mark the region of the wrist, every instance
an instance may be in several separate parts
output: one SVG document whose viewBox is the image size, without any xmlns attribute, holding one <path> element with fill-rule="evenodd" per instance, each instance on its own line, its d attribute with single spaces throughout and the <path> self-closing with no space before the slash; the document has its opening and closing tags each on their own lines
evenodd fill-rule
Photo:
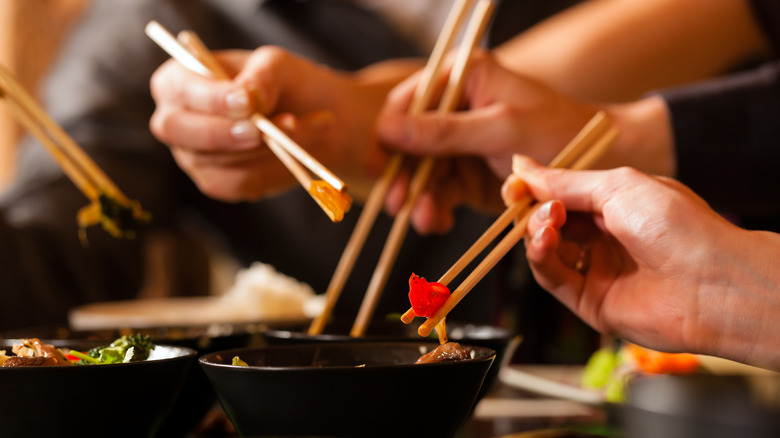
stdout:
<svg viewBox="0 0 780 438">
<path fill-rule="evenodd" d="M 378 63 L 352 73 L 342 75 L 343 85 L 342 90 L 332 96 L 337 115 L 340 121 L 338 129 L 334 136 L 336 166 L 340 167 L 342 172 L 364 186 L 368 181 L 372 181 L 381 173 L 387 153 L 380 149 L 376 141 L 376 121 L 389 92 L 400 82 L 419 69 L 421 65 L 420 60 L 395 60 Z"/>
<path fill-rule="evenodd" d="M 605 112 L 609 115 L 613 125 L 619 130 L 618 139 L 602 161 L 603 166 L 610 168 L 629 166 L 650 174 L 665 176 L 671 176 L 675 174 L 676 163 L 674 151 L 674 144 L 668 110 L 665 101 L 659 96 L 652 96 L 633 102 L 610 105 L 605 108 Z"/>
<path fill-rule="evenodd" d="M 691 351 L 707 354 L 780 371 L 780 352 L 777 348 L 777 341 L 780 337 L 780 324 L 776 323 L 780 310 L 780 276 L 776 268 L 776 260 L 780 259 L 780 235 L 769 232 L 738 229 L 738 233 L 725 234 L 719 245 L 722 250 L 715 253 L 710 268 L 711 277 L 701 285 L 697 319 L 698 329 L 693 331 L 694 336 L 690 340 Z"/>
</svg>

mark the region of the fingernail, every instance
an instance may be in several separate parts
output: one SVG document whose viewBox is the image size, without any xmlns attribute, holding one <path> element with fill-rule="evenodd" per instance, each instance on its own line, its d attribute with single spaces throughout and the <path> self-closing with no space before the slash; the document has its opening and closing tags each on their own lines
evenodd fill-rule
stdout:
<svg viewBox="0 0 780 438">
<path fill-rule="evenodd" d="M 225 103 L 230 117 L 244 117 L 248 116 L 250 99 L 246 90 L 242 88 L 238 88 L 230 91 L 225 94 Z"/>
<path fill-rule="evenodd" d="M 535 244 L 539 244 L 543 242 L 545 232 L 547 228 L 548 227 L 541 227 L 535 234 L 533 238 L 533 243 Z"/>
<path fill-rule="evenodd" d="M 257 146 L 260 141 L 260 134 L 256 127 L 248 120 L 241 120 L 236 122 L 231 126 L 230 131 L 231 136 L 236 142 L 238 146 L 245 147 L 247 148 Z"/>
<path fill-rule="evenodd" d="M 526 187 L 524 181 L 515 174 L 510 174 L 502 185 L 501 190 L 502 198 L 507 206 L 517 202 L 526 191 Z"/>
<path fill-rule="evenodd" d="M 552 203 L 551 201 L 547 201 L 541 205 L 537 212 L 537 218 L 542 222 L 547 221 L 550 217 L 551 207 Z"/>
</svg>

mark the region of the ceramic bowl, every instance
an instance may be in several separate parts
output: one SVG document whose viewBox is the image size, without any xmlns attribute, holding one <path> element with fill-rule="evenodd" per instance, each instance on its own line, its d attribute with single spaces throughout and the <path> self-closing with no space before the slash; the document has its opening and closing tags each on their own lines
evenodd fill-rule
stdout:
<svg viewBox="0 0 780 438">
<path fill-rule="evenodd" d="M 153 437 L 174 405 L 188 370 L 197 356 L 193 349 L 177 346 L 157 345 L 148 360 L 140 362 L 99 365 L 34 367 L 0 367 L 0 412 L 3 419 L 0 435 L 11 437 L 83 436 L 99 434 L 115 437 Z M 61 348 L 85 351 L 93 347 L 107 344 L 75 340 L 57 343 Z M 0 343 L 0 349 L 9 352 L 17 340 L 3 339 Z"/>
<path fill-rule="evenodd" d="M 55 345 L 60 346 L 76 340 L 80 342 L 108 343 L 123 335 L 137 333 L 150 336 L 153 342 L 189 348 L 196 351 L 196 357 L 216 351 L 249 346 L 258 337 L 257 333 L 265 327 L 257 324 L 210 324 L 194 326 L 165 326 L 119 329 L 74 330 L 66 327 L 58 326 L 35 327 L 4 333 L 2 337 L 35 337 L 48 340 Z M 187 436 L 216 404 L 216 394 L 197 361 L 191 361 L 189 369 L 185 370 L 185 380 L 175 404 L 160 427 L 157 436 L 161 438 L 181 438 Z"/>
<path fill-rule="evenodd" d="M 509 357 L 520 341 L 520 337 L 512 334 L 509 330 L 488 325 L 454 321 L 447 321 L 447 332 L 449 340 L 464 344 L 484 347 L 494 350 L 496 354 L 496 358 L 487 375 L 478 399 L 482 398 L 496 383 L 500 367 Z M 324 343 L 354 342 L 356 338 L 349 336 L 350 326 L 342 324 L 329 324 L 321 334 L 311 335 L 307 333 L 308 326 L 302 327 L 268 329 L 261 332 L 263 339 L 270 345 L 279 345 L 301 343 Z M 418 319 L 407 325 L 399 321 L 374 321 L 366 331 L 366 335 L 359 339 L 371 342 L 437 342 L 438 338 L 434 330 L 428 338 L 421 338 L 416 331 L 423 320 Z"/>
<path fill-rule="evenodd" d="M 429 364 L 413 364 L 423 354 L 439 345 L 434 343 L 353 342 L 302 344 L 231 350 L 210 354 L 200 358 L 200 363 L 214 387 L 225 411 L 241 436 L 361 436 L 384 437 L 415 436 L 452 437 L 470 412 L 495 355 L 493 350 L 482 347 L 468 347 L 472 352 L 472 359 Z M 236 355 L 250 366 L 234 366 L 230 363 Z"/>
</svg>

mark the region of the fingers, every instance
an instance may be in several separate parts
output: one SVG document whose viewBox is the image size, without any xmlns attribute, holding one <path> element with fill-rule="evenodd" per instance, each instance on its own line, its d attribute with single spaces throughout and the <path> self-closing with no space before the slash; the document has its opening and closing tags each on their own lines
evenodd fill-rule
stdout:
<svg viewBox="0 0 780 438">
<path fill-rule="evenodd" d="M 413 210 L 411 220 L 412 225 L 417 232 L 422 235 L 433 234 L 443 234 L 449 231 L 454 225 L 453 206 L 445 200 L 439 198 L 430 192 L 423 192 L 418 199 L 418 201 Z"/>
<path fill-rule="evenodd" d="M 442 114 L 431 112 L 415 116 L 382 113 L 378 125 L 378 137 L 385 146 L 399 151 L 416 155 L 468 155 L 491 156 L 503 155 L 508 172 L 511 152 L 516 146 L 521 133 L 517 132 L 517 124 L 512 122 L 514 115 L 510 108 L 502 104 L 460 112 Z"/>
<path fill-rule="evenodd" d="M 161 141 L 169 145 L 174 145 L 196 151 L 208 152 L 232 150 L 244 150 L 261 146 L 261 135 L 255 126 L 247 119 L 233 119 L 185 110 L 176 110 L 164 108 L 157 108 L 150 120 L 150 130 Z"/>
<path fill-rule="evenodd" d="M 168 106 L 180 108 L 232 118 L 244 118 L 249 116 L 253 110 L 255 102 L 251 93 L 245 88 L 230 81 L 217 81 L 189 71 L 174 60 L 168 60 L 152 75 L 150 86 L 153 97 L 158 106 Z"/>
<path fill-rule="evenodd" d="M 219 200 L 233 202 L 248 200 L 255 200 L 288 186 L 293 182 L 293 178 L 285 168 L 278 164 L 278 160 L 265 148 L 256 149 L 228 154 L 211 154 L 195 153 L 177 148 L 171 148 L 172 153 L 180 167 L 185 170 L 199 189 L 206 195 Z"/>
<path fill-rule="evenodd" d="M 282 48 L 268 45 L 254 50 L 247 59 L 241 70 L 233 81 L 251 91 L 257 101 L 256 107 L 259 112 L 266 114 L 273 112 L 289 112 L 302 113 L 333 105 L 331 99 L 335 87 L 343 85 L 331 70 L 294 55 Z"/>
<path fill-rule="evenodd" d="M 510 176 L 506 179 L 501 188 L 501 195 L 505 205 L 509 206 L 516 203 L 525 196 L 528 192 L 527 186 L 521 177 L 515 174 L 510 174 Z"/>
<path fill-rule="evenodd" d="M 603 171 L 574 171 L 562 169 L 552 169 L 544 167 L 527 157 L 516 155 L 513 159 L 512 169 L 515 176 L 523 180 L 533 197 L 541 201 L 557 199 L 563 202 L 568 210 L 595 213 L 602 213 L 605 205 L 612 200 L 618 198 L 635 189 L 646 190 L 652 186 L 658 187 L 663 184 L 655 178 L 634 169 L 625 167 Z M 630 195 L 623 198 L 623 202 L 636 202 Z"/>
<path fill-rule="evenodd" d="M 584 278 L 578 270 L 577 262 L 580 257 L 581 250 L 579 246 L 573 243 L 562 240 L 560 233 L 560 228 L 565 221 L 566 214 L 563 205 L 557 201 L 546 202 L 532 217 L 528 226 L 528 236 L 526 240 L 526 257 L 537 282 L 569 308 L 575 309 L 578 301 Z"/>
</svg>

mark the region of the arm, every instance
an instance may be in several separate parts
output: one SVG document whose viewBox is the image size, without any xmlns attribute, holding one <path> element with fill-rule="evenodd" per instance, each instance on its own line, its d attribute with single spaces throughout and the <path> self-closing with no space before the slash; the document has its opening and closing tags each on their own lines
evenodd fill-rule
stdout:
<svg viewBox="0 0 780 438">
<path fill-rule="evenodd" d="M 577 172 L 546 169 L 523 157 L 515 160 L 514 173 L 505 184 L 503 193 L 507 202 L 513 202 L 528 189 L 539 201 L 550 201 L 530 220 L 526 245 L 526 254 L 537 281 L 563 303 L 596 329 L 659 350 L 677 352 L 683 351 L 713 355 L 780 370 L 780 356 L 774 347 L 780 330 L 774 322 L 780 312 L 779 275 L 773 265 L 780 253 L 780 236 L 773 233 L 742 230 L 718 215 L 700 198 L 684 186 L 672 180 L 654 177 L 626 168 L 604 171 Z"/>
<path fill-rule="evenodd" d="M 466 111 L 447 114 L 430 113 L 411 117 L 405 113 L 416 79 L 412 77 L 391 93 L 379 119 L 379 136 L 385 146 L 412 154 L 438 156 L 442 162 L 450 158 L 481 160 L 498 179 L 508 176 L 512 153 L 521 153 L 547 164 L 598 110 L 604 110 L 619 133 L 618 139 L 596 166 L 602 168 L 630 166 L 651 174 L 675 177 L 692 188 L 720 211 L 759 217 L 778 216 L 778 205 L 765 200 L 780 198 L 780 185 L 774 183 L 780 151 L 775 145 L 780 135 L 780 63 L 771 63 L 756 69 L 700 83 L 662 91 L 632 102 L 609 104 L 593 104 L 570 98 L 543 84 L 509 71 L 484 54 L 475 60 L 464 89 L 463 102 Z M 475 166 L 448 173 L 448 179 L 431 181 L 429 191 L 438 203 L 418 204 L 415 225 L 420 232 L 432 232 L 458 203 L 475 201 L 447 190 L 459 181 L 485 181 L 485 168 L 474 174 Z M 397 210 L 402 202 L 392 197 L 389 204 L 390 211 Z"/>
<path fill-rule="evenodd" d="M 770 55 L 770 43 L 758 22 L 751 2 L 746 0 L 725 0 L 714 2 L 707 0 L 650 0 L 639 2 L 628 0 L 590 0 L 582 3 L 552 17 L 502 45 L 496 51 L 498 59 L 511 70 L 548 83 L 562 92 L 581 99 L 603 101 L 623 101 L 636 99 L 649 90 L 681 84 L 724 73 Z"/>
</svg>

